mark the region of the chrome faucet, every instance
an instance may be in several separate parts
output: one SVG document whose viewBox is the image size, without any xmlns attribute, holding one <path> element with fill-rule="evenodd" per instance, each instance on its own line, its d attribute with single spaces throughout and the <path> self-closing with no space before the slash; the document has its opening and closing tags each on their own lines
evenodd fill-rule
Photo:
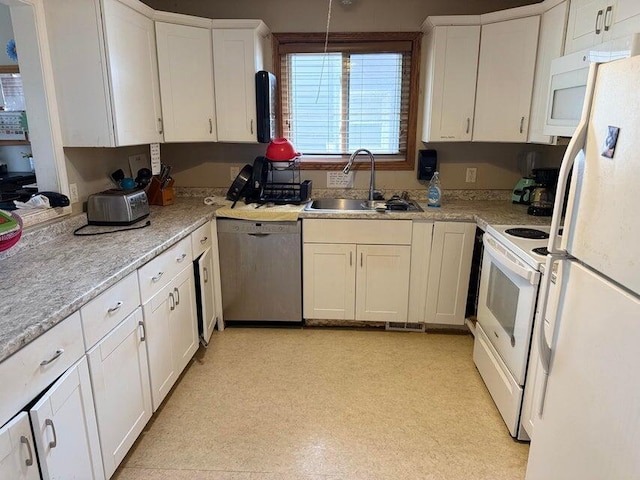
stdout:
<svg viewBox="0 0 640 480">
<path fill-rule="evenodd" d="M 369 198 L 366 204 L 367 208 L 371 209 L 375 209 L 374 197 L 375 183 L 375 161 L 374 156 L 369 150 L 365 149 L 358 149 L 351 155 L 346 165 L 343 169 L 344 175 L 348 174 L 357 155 L 365 153 L 369 156 L 371 165 L 370 187 L 369 192 Z"/>
</svg>

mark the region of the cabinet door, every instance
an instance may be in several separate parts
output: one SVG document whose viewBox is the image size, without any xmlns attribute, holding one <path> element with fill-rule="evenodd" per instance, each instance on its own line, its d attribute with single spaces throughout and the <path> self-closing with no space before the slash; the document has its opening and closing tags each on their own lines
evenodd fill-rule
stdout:
<svg viewBox="0 0 640 480">
<path fill-rule="evenodd" d="M 565 55 L 582 50 L 602 42 L 604 23 L 604 15 L 607 4 L 606 0 L 571 0 L 565 44 Z M 608 3 L 613 3 L 613 0 Z"/>
<path fill-rule="evenodd" d="M 427 87 L 425 97 L 425 117 L 422 140 L 426 142 L 437 141 L 458 141 L 471 140 L 474 114 L 480 35 L 480 26 L 436 26 L 428 39 L 427 56 Z"/>
<path fill-rule="evenodd" d="M 217 129 L 219 141 L 242 142 L 256 142 L 256 101 L 255 84 L 256 62 L 255 33 L 253 29 L 213 29 L 214 74 L 215 80 L 215 97 L 217 113 Z"/>
<path fill-rule="evenodd" d="M 162 141 L 162 124 L 154 25 L 150 18 L 116 0 L 103 0 L 103 16 L 112 93 L 112 99 L 117 146 L 154 143 Z"/>
<path fill-rule="evenodd" d="M 31 409 L 30 414 L 43 479 L 70 479 L 74 478 L 91 479 L 105 479 L 105 474 L 103 469 L 90 381 L 86 358 L 84 357 L 60 377 Z"/>
<path fill-rule="evenodd" d="M 463 325 L 465 317 L 465 307 L 468 291 L 475 230 L 475 224 L 448 222 L 436 222 L 434 231 L 429 274 L 427 298 L 425 310 L 425 323 L 456 325 Z"/>
<path fill-rule="evenodd" d="M 0 429 L 0 478 L 10 480 L 40 480 L 37 457 L 35 455 L 35 447 L 31 431 L 28 414 L 25 412 L 21 412 L 7 424 Z"/>
<path fill-rule="evenodd" d="M 408 307 L 411 246 L 373 245 L 357 245 L 357 259 L 358 265 L 356 287 L 356 320 L 365 321 L 400 322 L 406 322 L 408 317 Z"/>
<path fill-rule="evenodd" d="M 149 366 L 150 381 L 153 410 L 155 412 L 174 384 L 178 376 L 174 365 L 171 335 L 172 331 L 170 320 L 171 314 L 176 307 L 176 301 L 173 282 L 170 282 L 143 305 L 144 322 L 146 333 L 146 344 Z"/>
<path fill-rule="evenodd" d="M 603 33 L 603 41 L 611 40 L 635 33 L 640 31 L 640 1 L 636 0 L 610 0 L 606 2 Z"/>
<path fill-rule="evenodd" d="M 178 275 L 173 283 L 174 288 L 173 293 L 175 300 L 175 306 L 174 310 L 170 311 L 170 317 L 169 321 L 172 346 L 174 369 L 178 375 L 182 372 L 195 353 L 199 344 L 198 335 L 193 266 L 191 264 Z"/>
<path fill-rule="evenodd" d="M 530 17 L 483 25 L 479 64 L 475 118 L 473 141 L 526 142 L 533 84 L 538 36 L 539 16 Z"/>
<path fill-rule="evenodd" d="M 217 139 L 216 133 L 211 32 L 209 29 L 161 22 L 155 24 L 156 31 L 158 62 L 164 129 L 164 140 L 168 142 L 213 141 Z"/>
<path fill-rule="evenodd" d="M 532 101 L 530 122 L 529 127 L 528 142 L 543 143 L 548 144 L 554 142 L 554 137 L 543 134 L 546 118 L 546 110 L 549 93 L 551 62 L 562 55 L 562 50 L 564 39 L 568 2 L 565 1 L 544 13 L 541 18 L 541 22 L 534 83 Z"/>
<path fill-rule="evenodd" d="M 352 244 L 305 244 L 303 246 L 303 314 L 305 318 L 314 319 L 355 320 L 355 307 L 356 247 Z"/>
<path fill-rule="evenodd" d="M 215 285 L 212 249 L 207 249 L 198 262 L 198 266 L 200 282 L 200 297 L 202 317 L 199 326 L 201 341 L 207 346 L 217 320 L 217 309 L 216 307 L 214 285 Z"/>
<path fill-rule="evenodd" d="M 144 332 L 141 309 L 139 309 L 126 318 L 92 349 L 87 354 L 93 390 L 103 462 L 107 479 L 111 476 L 145 426 L 152 414 L 149 374 Z"/>
</svg>

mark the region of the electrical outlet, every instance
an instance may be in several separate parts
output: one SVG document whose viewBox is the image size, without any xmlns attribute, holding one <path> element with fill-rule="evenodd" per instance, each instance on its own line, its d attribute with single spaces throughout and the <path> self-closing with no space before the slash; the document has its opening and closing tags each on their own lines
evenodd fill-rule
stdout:
<svg viewBox="0 0 640 480">
<path fill-rule="evenodd" d="M 240 171 L 240 167 L 230 167 L 230 178 L 233 182 L 238 175 Z"/>
<path fill-rule="evenodd" d="M 467 168 L 466 171 L 466 183 L 474 183 L 476 182 L 477 172 L 477 168 Z"/>
<path fill-rule="evenodd" d="M 71 183 L 73 184 L 69 184 L 69 188 L 70 202 L 72 203 L 76 203 L 79 201 L 77 185 L 76 183 Z"/>
</svg>

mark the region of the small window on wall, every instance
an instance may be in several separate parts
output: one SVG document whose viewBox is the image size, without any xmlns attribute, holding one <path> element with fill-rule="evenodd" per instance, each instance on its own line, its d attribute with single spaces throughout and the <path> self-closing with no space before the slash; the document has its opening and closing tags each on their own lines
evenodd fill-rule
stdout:
<svg viewBox="0 0 640 480">
<path fill-rule="evenodd" d="M 360 148 L 366 148 L 376 155 L 377 166 L 384 169 L 404 170 L 413 168 L 416 133 L 420 33 L 394 33 L 360 34 L 330 34 L 325 54 L 325 34 L 274 34 L 275 70 L 279 77 L 282 131 L 304 155 L 302 162 L 303 168 L 340 168 L 351 153 Z"/>
</svg>

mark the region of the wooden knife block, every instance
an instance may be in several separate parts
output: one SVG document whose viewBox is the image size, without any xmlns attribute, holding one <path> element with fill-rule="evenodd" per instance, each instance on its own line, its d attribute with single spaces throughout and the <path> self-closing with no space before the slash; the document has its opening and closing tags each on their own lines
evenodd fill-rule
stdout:
<svg viewBox="0 0 640 480">
<path fill-rule="evenodd" d="M 157 177 L 153 176 L 151 180 L 147 193 L 149 204 L 154 205 L 165 206 L 173 204 L 175 200 L 175 191 L 173 187 L 174 183 L 173 179 L 169 180 L 168 184 L 162 189 L 161 184 Z"/>
</svg>

